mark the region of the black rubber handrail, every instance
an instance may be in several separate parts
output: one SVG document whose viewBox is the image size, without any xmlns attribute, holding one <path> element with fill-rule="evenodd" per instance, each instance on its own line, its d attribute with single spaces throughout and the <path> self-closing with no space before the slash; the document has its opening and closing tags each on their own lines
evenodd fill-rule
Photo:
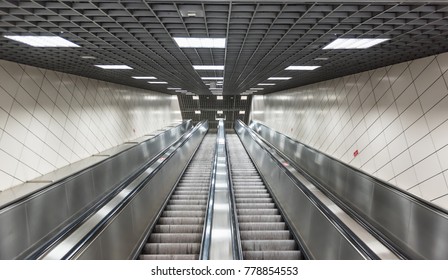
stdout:
<svg viewBox="0 0 448 280">
<path fill-rule="evenodd" d="M 68 223 L 61 228 L 58 228 L 58 232 L 55 234 L 48 240 L 36 248 L 32 248 L 31 253 L 29 250 L 25 251 L 26 259 L 37 259 L 57 244 L 82 224 L 86 220 L 106 204 L 121 191 L 137 178 L 150 166 L 159 159 L 161 155 L 162 155 L 173 146 L 180 142 L 188 132 L 188 131 L 169 146 L 162 150 L 148 161 L 136 171 L 125 179 L 117 186 L 97 200 L 80 214 L 75 218 L 71 219 Z"/>
<path fill-rule="evenodd" d="M 175 152 L 183 146 L 192 137 L 193 133 L 197 131 L 205 122 L 200 122 L 183 138 L 182 143 L 180 143 L 178 147 L 166 157 L 160 165 L 159 165 L 144 179 L 138 185 L 116 206 L 91 230 L 76 244 L 72 247 L 69 251 L 62 259 L 70 259 L 74 257 L 79 251 L 82 248 L 88 244 L 90 240 L 94 239 L 98 235 L 101 233 L 102 229 L 106 227 L 108 223 L 112 221 L 116 214 L 118 214 L 140 191 L 155 175 L 173 156 Z"/>
<path fill-rule="evenodd" d="M 324 214 L 327 218 L 341 233 L 346 239 L 350 241 L 353 245 L 365 258 L 375 260 L 381 259 L 358 237 L 327 207 L 307 188 L 288 170 L 284 167 L 282 163 L 265 147 L 265 145 L 258 135 L 256 134 L 247 126 L 241 121 L 237 120 L 242 127 L 247 131 L 252 139 L 258 144 L 260 148 L 266 151 L 274 161 L 288 177 L 296 183 L 296 184 L 312 203 L 316 207 Z"/>
<path fill-rule="evenodd" d="M 35 197 L 40 195 L 45 192 L 62 184 L 82 174 L 107 161 L 113 160 L 116 157 L 127 151 L 132 148 L 150 141 L 154 141 L 154 138 L 159 136 L 164 133 L 166 133 L 170 130 L 165 130 L 154 137 L 146 140 L 122 150 L 119 152 L 104 159 L 86 167 L 79 170 L 73 173 L 58 179 L 56 181 L 52 182 L 40 189 L 31 192 L 23 196 L 13 200 L 0 206 L 0 212 L 10 207 L 13 207 L 17 205 L 25 202 Z M 173 127 L 177 127 L 182 125 L 187 122 L 191 120 L 187 120 Z"/>
</svg>

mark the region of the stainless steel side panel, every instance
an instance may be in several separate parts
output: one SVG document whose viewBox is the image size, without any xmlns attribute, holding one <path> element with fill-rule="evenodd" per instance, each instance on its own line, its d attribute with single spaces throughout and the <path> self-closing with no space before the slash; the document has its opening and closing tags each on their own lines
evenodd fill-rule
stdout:
<svg viewBox="0 0 448 280">
<path fill-rule="evenodd" d="M 251 128 L 256 131 L 259 135 L 276 147 L 344 203 L 395 244 L 407 257 L 415 259 L 448 259 L 448 213 L 443 210 L 409 194 L 403 192 L 385 182 L 376 179 L 339 161 L 287 137 L 257 122 L 251 124 Z"/>
<path fill-rule="evenodd" d="M 57 230 L 61 228 L 78 215 L 87 207 L 97 201 L 101 196 L 110 191 L 139 168 L 149 159 L 154 156 L 174 142 L 191 127 L 191 121 L 186 121 L 180 125 L 166 131 L 147 141 L 141 143 L 121 153 L 87 169 L 74 177 L 63 180 L 16 203 L 0 209 L 0 259 L 7 259 L 24 258 L 30 249 L 40 244 L 47 239 Z"/>
<path fill-rule="evenodd" d="M 362 255 L 341 233 L 335 226 L 314 204 L 277 164 L 268 153 L 263 149 L 253 140 L 245 129 L 236 123 L 235 128 L 247 151 L 263 176 L 269 185 L 269 188 L 281 206 L 292 230 L 302 240 L 302 244 L 311 255 L 310 257 L 316 259 L 365 259 Z M 311 156 L 305 154 L 305 158 Z"/>
<path fill-rule="evenodd" d="M 145 234 L 157 216 L 162 206 L 174 187 L 184 168 L 206 134 L 207 128 L 202 128 L 197 131 L 188 142 L 185 143 L 151 179 L 144 187 L 114 218 L 93 241 L 88 244 L 80 253 L 75 256 L 76 259 L 129 259 L 144 240 Z"/>
</svg>

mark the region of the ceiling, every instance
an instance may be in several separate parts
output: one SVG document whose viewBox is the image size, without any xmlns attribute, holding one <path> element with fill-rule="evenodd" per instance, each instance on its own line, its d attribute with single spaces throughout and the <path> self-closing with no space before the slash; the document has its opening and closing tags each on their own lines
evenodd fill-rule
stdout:
<svg viewBox="0 0 448 280">
<path fill-rule="evenodd" d="M 17 62 L 141 88 L 172 94 L 177 94 L 167 87 L 181 88 L 195 94 L 213 96 L 201 76 L 224 76 L 223 95 L 237 95 L 251 88 L 265 88 L 256 94 L 265 94 L 350 74 L 421 57 L 448 51 L 448 3 L 444 1 L 427 2 L 393 1 L 327 1 L 309 2 L 301 0 L 217 1 L 151 1 L 147 0 L 105 1 L 0 1 L 0 58 Z M 35 48 L 7 39 L 2 35 L 58 35 L 80 46 L 80 48 Z M 340 37 L 345 38 L 389 38 L 389 41 L 365 50 L 322 50 L 325 45 Z M 227 47 L 222 49 L 198 48 L 179 48 L 172 37 L 192 37 L 227 38 Z M 95 67 L 94 64 L 127 64 L 134 70 L 105 70 Z M 142 80 L 131 79 L 131 76 L 155 76 L 161 81 L 166 81 L 169 85 L 154 85 Z M 195 71 L 191 65 L 225 65 L 224 71 Z M 313 71 L 285 71 L 286 67 L 291 65 L 317 65 L 321 67 Z M 289 81 L 276 81 L 274 86 L 257 86 L 258 83 L 265 83 L 270 76 L 293 76 Z M 188 115 L 186 104 L 184 96 L 179 98 L 184 117 Z M 196 16 L 185 16 L 186 12 L 196 10 Z M 92 56 L 97 59 L 81 59 L 80 56 Z M 324 57 L 328 60 L 315 60 Z"/>
</svg>

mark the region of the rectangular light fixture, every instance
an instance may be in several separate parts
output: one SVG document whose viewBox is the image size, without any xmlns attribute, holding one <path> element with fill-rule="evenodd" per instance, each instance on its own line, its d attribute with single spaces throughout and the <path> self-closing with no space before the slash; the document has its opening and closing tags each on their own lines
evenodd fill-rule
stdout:
<svg viewBox="0 0 448 280">
<path fill-rule="evenodd" d="M 284 69 L 287 70 L 300 70 L 309 71 L 314 70 L 320 67 L 321 66 L 290 66 Z"/>
<path fill-rule="evenodd" d="M 260 83 L 256 85 L 260 86 L 273 86 L 276 84 L 274 83 Z"/>
<path fill-rule="evenodd" d="M 148 80 L 157 79 L 156 77 L 150 76 L 132 76 L 132 78 L 137 79 Z"/>
<path fill-rule="evenodd" d="M 221 77 L 201 77 L 202 80 L 222 80 L 225 78 Z"/>
<path fill-rule="evenodd" d="M 201 111 L 199 110 L 195 110 L 195 114 L 201 114 Z"/>
<path fill-rule="evenodd" d="M 196 70 L 224 70 L 224 65 L 193 65 L 193 68 Z"/>
<path fill-rule="evenodd" d="M 323 48 L 324 49 L 365 49 L 389 40 L 390 39 L 366 39 L 368 38 L 360 39 L 346 39 L 340 38 L 335 40 Z"/>
<path fill-rule="evenodd" d="M 223 114 L 223 111 L 221 110 L 216 112 L 218 113 L 216 114 Z"/>
<path fill-rule="evenodd" d="M 321 61 L 325 61 L 329 59 L 328 57 L 318 57 L 313 60 Z"/>
<path fill-rule="evenodd" d="M 239 111 L 239 114 L 245 114 L 245 111 Z"/>
<path fill-rule="evenodd" d="M 272 77 L 268 78 L 268 80 L 288 80 L 292 78 L 293 77 Z"/>
<path fill-rule="evenodd" d="M 205 38 L 185 37 L 175 37 L 173 38 L 177 44 L 180 48 L 225 48 L 226 43 L 226 39 L 224 38 Z"/>
<path fill-rule="evenodd" d="M 265 88 L 250 88 L 251 91 L 255 91 L 262 90 Z"/>
<path fill-rule="evenodd" d="M 181 90 L 181 88 L 170 88 L 172 87 L 166 89 L 171 90 L 173 90 L 178 91 L 176 90 Z"/>
<path fill-rule="evenodd" d="M 193 96 L 192 99 L 195 100 L 199 100 L 199 96 Z"/>
<path fill-rule="evenodd" d="M 247 100 L 247 96 L 241 96 L 241 100 Z"/>
<path fill-rule="evenodd" d="M 223 96 L 217 96 L 217 100 L 223 100 Z"/>
<path fill-rule="evenodd" d="M 34 47 L 81 47 L 63 38 L 56 36 L 9 36 L 7 35 L 3 37 L 23 43 L 27 44 Z"/>
<path fill-rule="evenodd" d="M 150 81 L 147 83 L 152 84 L 169 84 L 167 82 L 161 81 Z"/>
<path fill-rule="evenodd" d="M 95 66 L 103 69 L 112 70 L 119 70 L 134 69 L 126 65 L 95 65 Z"/>
</svg>

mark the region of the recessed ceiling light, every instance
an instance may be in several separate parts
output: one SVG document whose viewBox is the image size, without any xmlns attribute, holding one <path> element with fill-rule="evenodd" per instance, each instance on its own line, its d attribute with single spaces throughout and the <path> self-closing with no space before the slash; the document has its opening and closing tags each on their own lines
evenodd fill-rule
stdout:
<svg viewBox="0 0 448 280">
<path fill-rule="evenodd" d="M 193 68 L 196 70 L 224 70 L 224 65 L 193 65 Z"/>
<path fill-rule="evenodd" d="M 171 90 L 173 90 L 178 91 L 176 90 L 181 90 L 181 88 L 170 88 L 172 87 L 166 89 Z"/>
<path fill-rule="evenodd" d="M 276 84 L 274 83 L 260 83 L 256 85 L 260 86 L 273 86 Z"/>
<path fill-rule="evenodd" d="M 241 96 L 241 100 L 247 100 L 247 96 Z"/>
<path fill-rule="evenodd" d="M 217 96 L 217 100 L 223 100 L 223 96 Z"/>
<path fill-rule="evenodd" d="M 142 79 L 146 80 L 153 79 L 157 79 L 156 77 L 150 76 L 132 76 L 132 78 L 137 79 Z"/>
<path fill-rule="evenodd" d="M 221 110 L 217 111 L 217 114 L 223 114 L 223 112 L 224 111 Z"/>
<path fill-rule="evenodd" d="M 193 96 L 192 99 L 195 100 L 199 100 L 199 96 Z"/>
<path fill-rule="evenodd" d="M 161 81 L 150 81 L 147 83 L 152 84 L 169 84 L 167 82 Z"/>
<path fill-rule="evenodd" d="M 239 111 L 239 114 L 245 114 L 245 111 Z"/>
<path fill-rule="evenodd" d="M 313 60 L 321 61 L 325 61 L 329 59 L 328 57 L 318 57 Z"/>
<path fill-rule="evenodd" d="M 221 77 L 201 77 L 202 80 L 222 80 L 225 78 Z"/>
<path fill-rule="evenodd" d="M 360 39 L 346 39 L 340 38 L 335 40 L 323 48 L 324 49 L 363 49 L 368 48 L 386 41 L 390 39 L 366 39 L 368 38 Z"/>
<path fill-rule="evenodd" d="M 284 69 L 287 70 L 302 70 L 309 71 L 314 70 L 320 67 L 321 66 L 290 66 Z"/>
<path fill-rule="evenodd" d="M 201 114 L 201 111 L 199 110 L 195 110 L 195 114 Z"/>
<path fill-rule="evenodd" d="M 126 65 L 94 65 L 97 67 L 104 69 L 112 70 L 115 69 L 123 70 L 124 69 L 134 69 Z"/>
<path fill-rule="evenodd" d="M 268 80 L 288 80 L 292 78 L 293 77 L 272 77 L 268 78 Z"/>
<path fill-rule="evenodd" d="M 96 57 L 92 56 L 81 56 L 82 59 L 96 59 Z"/>
<path fill-rule="evenodd" d="M 174 37 L 175 42 L 177 43 L 179 47 L 184 48 L 225 48 L 226 43 L 226 39 L 224 38 L 204 38 L 184 37 Z"/>
<path fill-rule="evenodd" d="M 34 47 L 81 47 L 63 38 L 56 36 L 9 36 L 7 35 L 3 37 L 13 40 L 24 43 L 30 45 Z"/>
<path fill-rule="evenodd" d="M 250 88 L 251 91 L 255 91 L 262 90 L 265 88 Z"/>
</svg>

